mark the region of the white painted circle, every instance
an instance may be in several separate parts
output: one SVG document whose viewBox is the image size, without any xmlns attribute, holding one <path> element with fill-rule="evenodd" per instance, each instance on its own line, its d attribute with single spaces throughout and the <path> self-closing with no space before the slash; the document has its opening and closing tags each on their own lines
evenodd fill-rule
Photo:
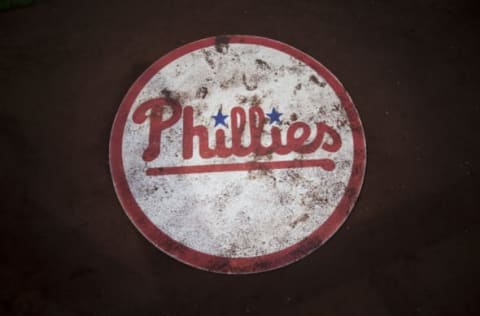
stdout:
<svg viewBox="0 0 480 316">
<path fill-rule="evenodd" d="M 139 208 L 151 224 L 172 240 L 193 251 L 215 257 L 239 259 L 271 255 L 292 247 L 306 239 L 321 227 L 332 216 L 344 196 L 352 176 L 355 146 L 351 122 L 342 100 L 326 78 L 310 65 L 287 52 L 260 44 L 231 41 L 227 44 L 207 45 L 181 55 L 149 74 L 149 78 L 130 100 L 121 135 L 121 160 L 128 190 Z M 317 123 L 326 124 L 338 134 L 341 140 L 340 149 L 333 151 L 324 150 L 321 145 L 311 153 L 292 152 L 285 154 L 275 152 L 263 155 L 252 153 L 242 157 L 233 154 L 226 157 L 202 158 L 199 153 L 199 136 L 193 136 L 193 157 L 184 158 L 186 107 L 193 109 L 193 126 L 202 126 L 207 130 L 209 149 L 216 149 L 216 131 L 222 129 L 226 137 L 226 147 L 232 147 L 232 108 L 246 112 L 246 127 L 241 137 L 242 143 L 246 148 L 253 141 L 249 129 L 249 112 L 252 107 L 259 107 L 264 113 L 264 127 L 260 142 L 266 148 L 272 143 L 272 128 L 280 130 L 282 144 L 288 144 L 287 134 L 293 123 L 302 122 L 310 126 L 311 134 L 303 144 L 312 143 L 318 135 Z M 139 113 L 141 104 L 160 98 L 177 102 L 182 108 L 182 113 L 174 123 L 157 133 L 161 151 L 151 161 L 142 158 L 151 140 L 152 119 L 148 118 L 152 110 L 142 112 L 148 117 L 142 122 L 134 121 L 134 113 Z M 197 166 L 242 165 L 254 162 L 259 165 L 288 161 L 292 162 L 326 160 L 334 162 L 333 171 L 318 167 L 261 168 L 254 170 L 230 170 L 195 173 Z M 156 175 L 148 174 L 148 170 L 163 169 L 194 171 Z M 173 116 L 173 107 L 164 105 L 160 120 L 166 121 Z M 322 144 L 336 142 L 329 133 L 324 133 Z M 215 117 L 219 112 L 227 116 L 223 121 L 227 126 L 218 123 Z M 267 114 L 273 115 L 280 112 L 279 121 L 272 120 Z M 301 131 L 296 130 L 295 137 L 300 137 Z"/>
</svg>

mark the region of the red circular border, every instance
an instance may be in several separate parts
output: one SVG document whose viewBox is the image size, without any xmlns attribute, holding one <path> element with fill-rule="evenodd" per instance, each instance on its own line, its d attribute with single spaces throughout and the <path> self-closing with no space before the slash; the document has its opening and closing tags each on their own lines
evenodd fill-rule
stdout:
<svg viewBox="0 0 480 316">
<path fill-rule="evenodd" d="M 246 35 L 236 35 L 207 38 L 187 44 L 174 50 L 160 58 L 143 73 L 130 88 L 123 100 L 118 111 L 113 124 L 110 141 L 110 167 L 115 190 L 125 212 L 137 228 L 148 240 L 165 253 L 182 262 L 191 266 L 209 271 L 221 273 L 254 273 L 276 269 L 292 263 L 308 255 L 328 240 L 339 228 L 349 215 L 358 196 L 362 186 L 366 162 L 366 149 L 363 128 L 357 112 L 350 97 L 336 77 L 321 64 L 312 57 L 286 44 L 266 38 Z M 193 51 L 210 46 L 227 43 L 240 43 L 260 45 L 279 50 L 294 57 L 308 65 L 329 83 L 341 101 L 349 119 L 353 136 L 354 148 L 354 156 L 351 176 L 344 195 L 334 211 L 327 220 L 310 235 L 299 242 L 282 250 L 266 255 L 242 258 L 221 257 L 200 252 L 179 243 L 157 228 L 147 217 L 139 207 L 129 189 L 124 171 L 122 159 L 122 141 L 126 120 L 131 107 L 138 94 L 148 81 L 161 69 L 174 60 Z"/>
</svg>

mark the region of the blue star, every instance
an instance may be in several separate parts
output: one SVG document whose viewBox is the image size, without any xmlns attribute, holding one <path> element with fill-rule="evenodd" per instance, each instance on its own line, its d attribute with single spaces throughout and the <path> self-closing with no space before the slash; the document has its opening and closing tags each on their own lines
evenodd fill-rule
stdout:
<svg viewBox="0 0 480 316">
<path fill-rule="evenodd" d="M 215 127 L 219 125 L 220 124 L 226 126 L 224 127 L 228 127 L 226 123 L 225 124 L 225 119 L 229 116 L 227 115 L 223 115 L 220 108 L 216 116 L 212 116 L 213 119 L 215 119 Z"/>
<path fill-rule="evenodd" d="M 284 114 L 279 112 L 278 112 L 274 109 L 276 108 L 274 106 L 271 112 L 266 114 L 270 119 L 270 124 L 274 124 L 272 123 L 277 122 L 278 124 L 282 123 L 280 121 L 280 116 Z"/>
</svg>

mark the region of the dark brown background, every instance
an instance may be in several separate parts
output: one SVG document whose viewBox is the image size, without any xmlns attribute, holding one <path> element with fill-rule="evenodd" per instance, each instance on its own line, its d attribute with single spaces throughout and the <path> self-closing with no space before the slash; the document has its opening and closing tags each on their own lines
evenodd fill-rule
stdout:
<svg viewBox="0 0 480 316">
<path fill-rule="evenodd" d="M 473 1 L 292 1 L 114 1 L 44 1 L 32 6 L 0 13 L 0 127 L 2 200 L 0 218 L 0 311 L 6 314 L 97 315 L 241 315 L 472 315 L 479 313 L 480 219 L 477 194 L 479 190 L 479 128 L 480 102 L 477 95 L 479 80 L 479 16 Z M 362 194 L 349 220 L 327 244 L 300 262 L 277 271 L 247 276 L 227 276 L 199 271 L 171 259 L 147 242 L 124 215 L 115 195 L 109 173 L 108 158 L 109 133 L 116 110 L 130 85 L 154 60 L 184 43 L 220 34 L 250 34 L 270 37 L 290 44 L 317 58 L 341 80 L 355 101 L 366 130 L 368 157 L 367 170 Z"/>
</svg>

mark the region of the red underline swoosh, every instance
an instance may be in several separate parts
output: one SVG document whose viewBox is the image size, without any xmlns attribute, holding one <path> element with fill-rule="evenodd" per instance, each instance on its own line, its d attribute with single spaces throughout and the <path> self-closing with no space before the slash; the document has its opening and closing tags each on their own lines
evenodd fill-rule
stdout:
<svg viewBox="0 0 480 316">
<path fill-rule="evenodd" d="M 145 173 L 149 176 L 169 175 L 176 174 L 209 173 L 216 172 L 241 171 L 256 170 L 280 169 L 293 168 L 319 167 L 327 171 L 332 171 L 335 167 L 335 162 L 330 159 L 314 159 L 310 160 L 299 160 L 264 162 L 253 161 L 242 163 L 216 164 L 210 165 L 195 165 L 189 166 L 167 167 L 148 168 Z"/>
</svg>

